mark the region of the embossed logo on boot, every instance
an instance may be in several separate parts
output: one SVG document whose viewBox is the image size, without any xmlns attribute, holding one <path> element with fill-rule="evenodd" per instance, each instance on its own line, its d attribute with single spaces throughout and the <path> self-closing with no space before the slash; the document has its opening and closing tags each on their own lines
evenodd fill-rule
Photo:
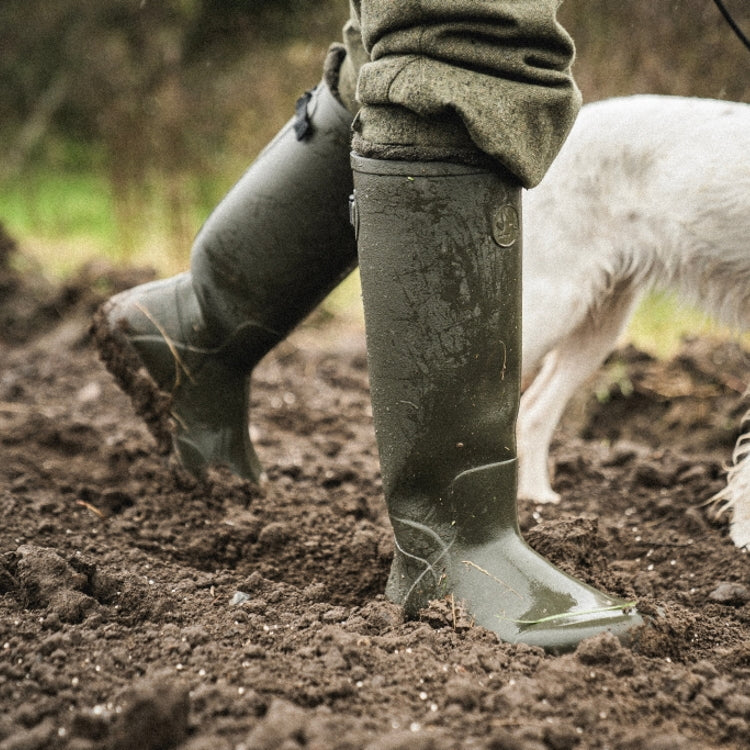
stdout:
<svg viewBox="0 0 750 750">
<path fill-rule="evenodd" d="M 514 245 L 518 240 L 520 232 L 520 220 L 518 212 L 514 206 L 510 204 L 504 204 L 497 209 L 494 214 L 492 220 L 492 235 L 495 242 L 501 247 L 505 248 Z"/>
</svg>

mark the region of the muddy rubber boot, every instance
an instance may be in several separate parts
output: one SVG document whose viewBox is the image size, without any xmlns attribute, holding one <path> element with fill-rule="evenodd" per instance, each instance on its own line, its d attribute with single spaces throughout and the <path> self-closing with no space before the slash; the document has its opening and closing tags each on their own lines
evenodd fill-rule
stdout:
<svg viewBox="0 0 750 750">
<path fill-rule="evenodd" d="M 524 542 L 517 522 L 515 425 L 520 391 L 520 191 L 513 179 L 479 168 L 437 162 L 427 163 L 353 158 L 355 192 L 351 216 L 358 238 L 374 418 L 381 463 L 383 486 L 397 547 L 385 594 L 413 616 L 431 600 L 451 596 L 480 624 L 507 641 L 535 644 L 555 653 L 573 649 L 582 639 L 608 629 L 624 639 L 642 620 L 630 603 L 605 594 L 561 572 Z"/>
<path fill-rule="evenodd" d="M 209 464 L 224 464 L 240 476 L 258 481 L 262 472 L 248 433 L 249 375 L 253 367 L 356 266 L 356 246 L 349 218 L 348 200 L 352 187 L 349 151 L 351 116 L 324 83 L 298 100 L 296 116 L 282 129 L 210 216 L 196 238 L 191 257 L 191 271 L 166 280 L 149 283 L 113 296 L 96 315 L 94 331 L 102 357 L 161 443 L 170 439 L 182 465 L 197 475 Z M 163 415 L 165 399 L 173 424 L 168 431 Z"/>
</svg>

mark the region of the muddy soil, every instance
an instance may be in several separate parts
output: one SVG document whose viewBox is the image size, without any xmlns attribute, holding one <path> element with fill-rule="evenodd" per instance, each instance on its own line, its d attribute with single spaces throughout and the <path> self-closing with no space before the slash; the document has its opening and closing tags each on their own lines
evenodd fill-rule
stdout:
<svg viewBox="0 0 750 750">
<path fill-rule="evenodd" d="M 663 610 L 649 638 L 630 650 L 607 636 L 586 641 L 572 654 L 552 658 L 536 648 L 504 644 L 441 601 L 411 622 L 381 596 L 393 547 L 383 506 L 369 404 L 362 331 L 335 321 L 313 318 L 260 366 L 253 386 L 254 438 L 269 475 L 262 490 L 217 471 L 201 484 L 170 464 L 98 360 L 88 332 L 90 314 L 105 295 L 145 278 L 143 273 L 89 267 L 63 288 L 49 287 L 31 274 L 18 278 L 7 264 L 13 243 L 0 241 L 0 729 L 0 750 L 68 750 L 391 749 L 570 750 L 574 748 L 747 748 L 750 722 L 750 560 L 728 538 L 726 517 L 715 519 L 705 501 L 720 488 L 743 413 L 748 355 L 732 342 L 690 341 L 672 361 L 661 362 L 630 348 L 617 352 L 570 408 L 554 442 L 555 486 L 565 497 L 561 507 L 520 507 L 522 525 L 533 546 L 588 582 L 638 600 L 643 611 Z"/>
</svg>

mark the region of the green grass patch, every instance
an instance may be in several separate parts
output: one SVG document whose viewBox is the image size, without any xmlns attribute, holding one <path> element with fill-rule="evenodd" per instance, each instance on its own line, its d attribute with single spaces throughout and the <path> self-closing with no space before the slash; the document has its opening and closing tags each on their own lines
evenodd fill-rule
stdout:
<svg viewBox="0 0 750 750">
<path fill-rule="evenodd" d="M 72 174 L 46 172 L 42 173 L 26 173 L 5 181 L 0 187 L 0 216 L 10 232 L 18 237 L 38 236 L 52 238 L 84 236 L 95 238 L 104 246 L 115 244 L 116 232 L 112 219 L 114 210 L 111 193 L 106 178 L 94 173 Z"/>
<path fill-rule="evenodd" d="M 65 278 L 89 261 L 104 258 L 116 264 L 152 266 L 162 275 L 174 273 L 187 267 L 193 237 L 210 210 L 205 196 L 217 193 L 194 179 L 169 180 L 155 173 L 145 185 L 122 190 L 116 195 L 107 174 L 98 170 L 81 171 L 46 169 L 30 170 L 0 182 L 0 220 L 11 235 L 19 241 L 26 262 L 35 265 L 51 278 Z"/>
<path fill-rule="evenodd" d="M 711 337 L 721 339 L 735 339 L 746 345 L 750 345 L 750 339 L 720 323 L 702 311 L 680 301 L 675 294 L 663 292 L 653 292 L 644 298 L 632 319 L 624 336 L 624 340 L 653 355 L 665 359 L 674 356 L 679 349 L 684 338 L 691 336 Z"/>
</svg>

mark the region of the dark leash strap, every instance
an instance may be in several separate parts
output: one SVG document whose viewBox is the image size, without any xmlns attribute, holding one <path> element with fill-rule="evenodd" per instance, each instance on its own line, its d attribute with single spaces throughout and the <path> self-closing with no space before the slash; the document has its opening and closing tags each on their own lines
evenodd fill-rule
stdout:
<svg viewBox="0 0 750 750">
<path fill-rule="evenodd" d="M 750 50 L 750 39 L 745 34 L 734 19 L 724 4 L 723 0 L 713 0 L 721 13 L 731 28 L 747 49 Z"/>
</svg>

